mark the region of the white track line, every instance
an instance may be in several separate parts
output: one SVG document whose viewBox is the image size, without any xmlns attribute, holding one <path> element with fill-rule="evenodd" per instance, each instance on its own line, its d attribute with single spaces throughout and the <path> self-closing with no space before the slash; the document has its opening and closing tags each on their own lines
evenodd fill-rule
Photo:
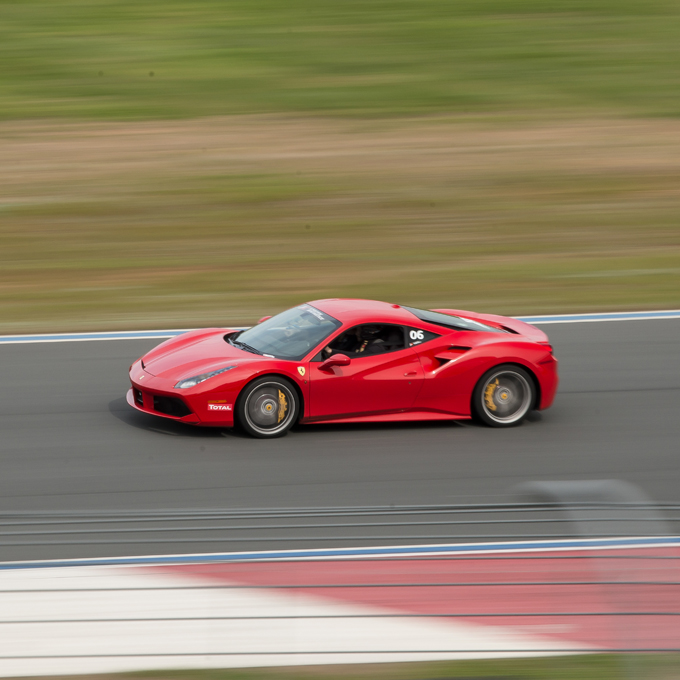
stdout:
<svg viewBox="0 0 680 680">
<path fill-rule="evenodd" d="M 152 339 L 164 339 L 176 336 L 194 329 L 169 329 L 167 330 L 103 332 L 17 335 L 0 335 L 0 344 L 22 344 L 119 340 Z M 656 311 L 602 313 L 582 314 L 550 315 L 523 317 L 514 317 L 520 320 L 534 325 L 615 321 L 657 320 L 680 319 L 680 310 L 662 310 Z M 240 329 L 243 327 L 231 327 Z"/>
</svg>

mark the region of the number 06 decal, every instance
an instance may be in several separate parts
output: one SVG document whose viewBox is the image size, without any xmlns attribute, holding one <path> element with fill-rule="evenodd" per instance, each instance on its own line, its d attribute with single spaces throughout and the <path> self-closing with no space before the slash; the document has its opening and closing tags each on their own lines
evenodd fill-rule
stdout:
<svg viewBox="0 0 680 680">
<path fill-rule="evenodd" d="M 413 340 L 423 340 L 424 338 L 424 332 L 421 330 L 411 330 L 409 334 L 412 341 Z"/>
</svg>

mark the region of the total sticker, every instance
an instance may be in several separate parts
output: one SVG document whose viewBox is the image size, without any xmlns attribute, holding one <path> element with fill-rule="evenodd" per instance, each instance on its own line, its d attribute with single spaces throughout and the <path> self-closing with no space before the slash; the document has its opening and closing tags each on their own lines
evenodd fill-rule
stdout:
<svg viewBox="0 0 680 680">
<path fill-rule="evenodd" d="M 213 401 L 208 403 L 208 411 L 232 411 L 234 405 L 229 404 L 224 401 Z"/>
</svg>

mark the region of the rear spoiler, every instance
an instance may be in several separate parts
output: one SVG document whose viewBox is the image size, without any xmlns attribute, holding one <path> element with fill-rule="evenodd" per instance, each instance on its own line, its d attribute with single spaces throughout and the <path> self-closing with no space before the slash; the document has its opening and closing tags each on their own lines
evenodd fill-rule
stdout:
<svg viewBox="0 0 680 680">
<path fill-rule="evenodd" d="M 538 328 L 527 323 L 513 318 L 490 314 L 482 314 L 463 310 L 447 309 L 434 309 L 430 311 L 452 315 L 486 324 L 493 327 L 513 333 L 521 335 L 535 342 L 548 344 L 548 338 L 546 334 Z"/>
</svg>

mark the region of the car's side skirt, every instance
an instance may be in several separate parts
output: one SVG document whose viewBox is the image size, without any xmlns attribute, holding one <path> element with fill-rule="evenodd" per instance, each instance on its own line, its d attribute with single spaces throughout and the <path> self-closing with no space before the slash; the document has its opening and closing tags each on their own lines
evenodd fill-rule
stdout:
<svg viewBox="0 0 680 680">
<path fill-rule="evenodd" d="M 454 415 L 445 413 L 428 411 L 403 411 L 399 412 L 381 413 L 365 415 L 357 415 L 317 418 L 306 418 L 299 421 L 303 424 L 346 423 L 369 423 L 392 422 L 435 421 L 442 421 L 471 420 L 471 415 Z"/>
</svg>

